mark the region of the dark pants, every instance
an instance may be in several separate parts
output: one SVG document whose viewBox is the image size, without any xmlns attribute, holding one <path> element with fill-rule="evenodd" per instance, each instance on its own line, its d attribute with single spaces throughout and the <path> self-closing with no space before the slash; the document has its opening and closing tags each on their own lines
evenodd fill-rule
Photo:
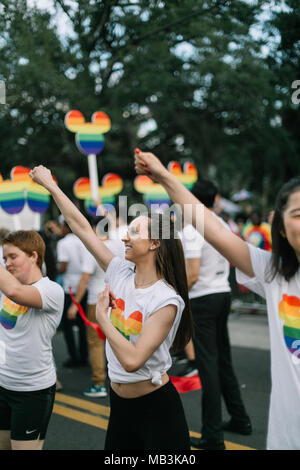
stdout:
<svg viewBox="0 0 300 470">
<path fill-rule="evenodd" d="M 231 355 L 231 351 L 227 323 L 230 310 L 231 298 L 231 294 L 226 292 L 203 296 L 191 300 L 191 305 L 195 326 L 195 332 L 193 340 L 195 351 L 197 368 L 198 368 L 203 390 L 202 401 L 202 437 L 209 440 L 219 441 L 223 441 L 221 397 L 223 396 L 228 412 L 234 420 L 242 423 L 249 422 L 249 418 L 247 414 L 241 398 L 240 388 L 233 369 Z"/>
<path fill-rule="evenodd" d="M 71 304 L 72 303 L 70 295 L 65 293 L 65 300 L 63 313 L 61 325 L 63 330 L 68 352 L 72 360 L 77 361 L 86 362 L 88 358 L 88 350 L 86 334 L 86 327 L 82 319 L 78 313 L 75 320 L 69 320 L 67 317 L 67 311 Z M 79 347 L 76 346 L 75 335 L 74 336 L 73 326 L 76 325 L 79 329 Z M 81 302 L 81 305 L 84 311 L 86 310 L 86 303 L 87 295 L 85 295 Z"/>
<path fill-rule="evenodd" d="M 110 401 L 111 409 L 105 444 L 105 450 L 172 450 L 177 451 L 186 450 L 190 450 L 189 433 L 181 400 L 177 391 L 170 381 L 165 385 L 146 395 L 136 398 L 121 398 L 110 388 Z"/>
</svg>

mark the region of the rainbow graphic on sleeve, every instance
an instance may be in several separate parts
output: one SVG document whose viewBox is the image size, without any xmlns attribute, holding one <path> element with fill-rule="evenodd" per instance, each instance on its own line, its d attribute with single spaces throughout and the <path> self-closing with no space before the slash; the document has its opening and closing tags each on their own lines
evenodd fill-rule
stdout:
<svg viewBox="0 0 300 470">
<path fill-rule="evenodd" d="M 93 154 L 97 155 L 101 152 L 104 146 L 104 138 L 103 134 L 108 132 L 111 127 L 111 121 L 107 114 L 101 111 L 95 112 L 92 116 L 91 122 L 85 122 L 85 118 L 81 112 L 77 110 L 72 110 L 65 116 L 65 125 L 68 130 L 76 134 L 75 139 L 78 148 L 83 154 L 88 155 Z"/>
<path fill-rule="evenodd" d="M 16 324 L 18 317 L 27 313 L 28 309 L 28 307 L 22 306 L 15 303 L 9 299 L 10 298 L 5 297 L 3 303 L 2 308 L 0 312 L 0 322 L 1 324 L 4 328 L 9 330 L 14 328 Z"/>
<path fill-rule="evenodd" d="M 279 314 L 280 318 L 284 321 L 283 328 L 284 339 L 287 347 L 290 352 L 295 360 L 299 361 L 300 355 L 300 299 L 295 296 L 288 296 L 287 294 L 283 294 L 283 298 L 279 304 Z"/>
<path fill-rule="evenodd" d="M 137 311 L 133 312 L 126 320 L 123 314 L 125 307 L 125 302 L 121 299 L 117 299 L 116 304 L 117 302 L 117 308 L 111 309 L 110 318 L 112 323 L 119 332 L 128 340 L 130 340 L 130 335 L 137 335 L 141 332 L 142 326 L 143 316 L 141 312 Z"/>
<path fill-rule="evenodd" d="M 162 186 L 158 184 L 153 182 L 148 176 L 144 175 L 138 175 L 134 181 L 134 187 L 136 191 L 142 194 L 144 200 L 147 205 L 158 204 L 170 204 L 170 200 L 168 194 Z M 183 172 L 181 166 L 177 161 L 171 161 L 168 165 L 168 169 L 186 188 L 191 190 L 198 177 L 196 168 L 193 163 L 189 162 L 184 163 Z"/>
</svg>

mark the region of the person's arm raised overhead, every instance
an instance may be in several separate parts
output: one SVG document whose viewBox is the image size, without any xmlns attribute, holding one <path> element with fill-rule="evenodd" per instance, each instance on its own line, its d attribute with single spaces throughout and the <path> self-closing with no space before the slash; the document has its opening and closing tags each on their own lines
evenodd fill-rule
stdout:
<svg viewBox="0 0 300 470">
<path fill-rule="evenodd" d="M 188 221 L 192 223 L 196 229 L 200 231 L 206 240 L 227 259 L 231 264 L 239 269 L 250 277 L 254 277 L 248 244 L 225 228 L 215 215 L 212 213 L 173 175 L 169 172 L 155 155 L 151 153 L 136 150 L 135 155 L 135 168 L 138 174 L 146 174 L 154 181 L 162 185 L 168 193 L 172 201 L 180 205 L 183 213 L 184 217 L 188 217 Z M 205 223 L 198 223 L 201 221 Z"/>
<path fill-rule="evenodd" d="M 41 165 L 32 169 L 30 175 L 35 182 L 45 187 L 51 194 L 69 226 L 74 234 L 78 236 L 100 265 L 103 270 L 106 270 L 110 262 L 115 255 L 106 247 L 104 243 L 100 241 L 87 220 L 83 215 L 63 192 L 53 180 L 50 170 Z"/>
</svg>

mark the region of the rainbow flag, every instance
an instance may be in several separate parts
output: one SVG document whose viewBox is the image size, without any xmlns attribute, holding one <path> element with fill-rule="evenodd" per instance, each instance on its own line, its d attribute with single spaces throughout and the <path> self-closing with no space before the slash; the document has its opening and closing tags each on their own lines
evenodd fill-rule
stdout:
<svg viewBox="0 0 300 470">
<path fill-rule="evenodd" d="M 18 316 L 27 314 L 28 308 L 29 307 L 22 306 L 17 304 L 12 301 L 7 297 L 5 297 L 3 303 L 2 308 L 0 312 L 0 322 L 1 324 L 4 328 L 9 330 L 14 328 L 16 324 L 18 317 Z"/>
<path fill-rule="evenodd" d="M 300 356 L 300 299 L 295 296 L 288 296 L 287 294 L 283 294 L 283 298 L 279 304 L 279 315 L 282 320 L 284 320 L 283 330 L 284 338 L 287 347 L 291 354 L 295 355 L 295 352 L 299 351 Z"/>
</svg>

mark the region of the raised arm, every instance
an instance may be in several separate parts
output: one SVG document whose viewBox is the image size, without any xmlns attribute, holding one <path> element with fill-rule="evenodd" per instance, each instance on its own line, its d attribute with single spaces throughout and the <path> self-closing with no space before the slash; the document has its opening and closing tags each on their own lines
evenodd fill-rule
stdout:
<svg viewBox="0 0 300 470">
<path fill-rule="evenodd" d="M 178 179 L 167 170 L 156 156 L 151 153 L 141 152 L 138 149 L 135 154 L 135 168 L 138 174 L 146 174 L 154 181 L 162 185 L 168 193 L 172 201 L 180 205 L 183 214 L 204 237 L 208 242 L 226 258 L 231 264 L 239 269 L 250 277 L 254 277 L 249 250 L 247 243 L 225 228 L 213 214 L 186 188 L 180 183 Z"/>
<path fill-rule="evenodd" d="M 23 306 L 36 308 L 37 309 L 42 309 L 42 299 L 38 289 L 35 286 L 23 284 L 19 281 L 0 264 L 0 291 L 11 300 L 16 303 Z"/>
<path fill-rule="evenodd" d="M 106 270 L 111 260 L 115 256 L 96 235 L 86 218 L 83 215 L 63 192 L 54 181 L 50 171 L 44 166 L 40 165 L 33 169 L 30 174 L 33 180 L 37 183 L 45 187 L 51 194 L 69 226 L 74 234 L 78 236 L 97 261 L 103 270 Z"/>
</svg>

